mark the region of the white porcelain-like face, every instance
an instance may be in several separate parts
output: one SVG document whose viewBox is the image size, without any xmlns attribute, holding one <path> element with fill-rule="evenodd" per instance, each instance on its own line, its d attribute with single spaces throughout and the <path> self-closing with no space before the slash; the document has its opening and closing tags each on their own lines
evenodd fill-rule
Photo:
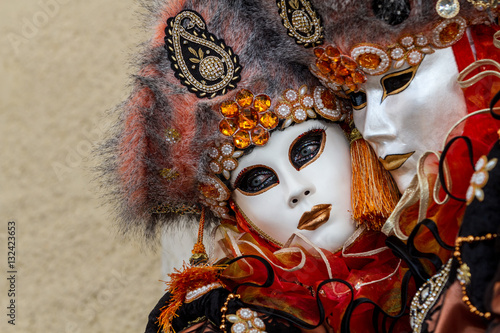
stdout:
<svg viewBox="0 0 500 333">
<path fill-rule="evenodd" d="M 460 119 L 466 115 L 466 106 L 463 94 L 457 83 L 458 71 L 452 49 L 446 48 L 426 56 L 415 72 L 410 69 L 393 69 L 381 76 L 369 76 L 364 88 L 366 92 L 366 106 L 354 112 L 354 122 L 364 137 L 372 146 L 384 165 L 386 169 L 390 171 L 397 184 L 400 191 L 404 192 L 415 175 L 418 160 L 425 151 L 432 150 L 436 151 L 440 150 L 448 130 Z"/>
<path fill-rule="evenodd" d="M 250 221 L 264 234 L 284 245 L 293 233 L 301 233 L 319 247 L 332 251 L 340 248 L 354 231 L 355 226 L 351 218 L 351 167 L 349 145 L 342 131 L 338 125 L 315 120 L 310 120 L 290 127 L 283 131 L 275 131 L 266 145 L 262 147 L 257 147 L 249 154 L 240 158 L 238 168 L 232 172 L 231 183 L 234 189 L 232 198 Z"/>
</svg>

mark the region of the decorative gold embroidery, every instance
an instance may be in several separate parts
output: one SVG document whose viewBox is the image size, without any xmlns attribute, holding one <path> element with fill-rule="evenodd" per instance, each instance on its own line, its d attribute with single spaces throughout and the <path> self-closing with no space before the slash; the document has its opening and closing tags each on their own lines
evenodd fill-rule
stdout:
<svg viewBox="0 0 500 333">
<path fill-rule="evenodd" d="M 168 20 L 166 30 L 165 44 L 171 64 L 176 76 L 188 89 L 199 97 L 213 98 L 218 95 L 224 95 L 227 91 L 235 88 L 237 83 L 240 79 L 239 73 L 241 69 L 237 56 L 230 47 L 225 45 L 224 41 L 217 38 L 206 30 L 206 24 L 200 15 L 193 11 L 186 10 L 181 12 L 176 16 Z"/>
<path fill-rule="evenodd" d="M 170 181 L 174 180 L 179 177 L 179 173 L 175 170 L 169 168 L 165 168 L 160 171 L 160 175 L 165 179 L 168 181 Z"/>
<path fill-rule="evenodd" d="M 422 285 L 415 295 L 411 303 L 410 317 L 410 322 L 414 332 L 420 332 L 422 328 L 422 324 L 427 314 L 435 304 L 444 288 L 449 277 L 453 259 L 450 259 L 440 272 L 435 275 Z"/>
<path fill-rule="evenodd" d="M 476 163 L 475 167 L 475 171 L 470 180 L 470 185 L 466 193 L 467 206 L 476 198 L 480 201 L 484 201 L 484 193 L 482 189 L 487 183 L 489 178 L 489 172 L 497 165 L 498 159 L 494 158 L 488 161 L 487 157 L 483 154 Z"/>
<path fill-rule="evenodd" d="M 151 213 L 161 214 L 168 213 L 172 213 L 180 215 L 189 214 L 200 214 L 201 210 L 197 207 L 196 206 L 180 205 L 177 206 L 165 204 L 164 205 L 160 205 L 155 207 L 151 209 Z"/>
<path fill-rule="evenodd" d="M 169 128 L 165 130 L 165 138 L 166 142 L 170 144 L 174 144 L 180 141 L 181 137 L 181 135 L 176 129 L 172 128 Z"/>
<path fill-rule="evenodd" d="M 288 34 L 295 39 L 297 44 L 301 44 L 306 48 L 322 44 L 324 36 L 323 35 L 323 29 L 319 15 L 316 12 L 312 7 L 310 1 L 304 0 L 277 0 L 277 3 L 284 27 L 288 30 Z"/>
</svg>

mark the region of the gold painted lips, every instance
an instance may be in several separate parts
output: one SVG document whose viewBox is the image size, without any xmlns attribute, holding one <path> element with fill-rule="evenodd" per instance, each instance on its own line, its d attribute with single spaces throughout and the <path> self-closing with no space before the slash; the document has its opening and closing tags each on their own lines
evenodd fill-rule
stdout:
<svg viewBox="0 0 500 333">
<path fill-rule="evenodd" d="M 409 158 L 416 152 L 414 151 L 409 153 L 403 154 L 394 154 L 388 155 L 383 159 L 379 156 L 379 160 L 382 164 L 386 170 L 390 171 L 395 170 L 402 166 L 406 161 Z"/>
<path fill-rule="evenodd" d="M 330 214 L 331 208 L 331 204 L 322 204 L 313 206 L 312 210 L 304 213 L 301 218 L 298 225 L 298 230 L 315 230 L 328 221 Z"/>
</svg>

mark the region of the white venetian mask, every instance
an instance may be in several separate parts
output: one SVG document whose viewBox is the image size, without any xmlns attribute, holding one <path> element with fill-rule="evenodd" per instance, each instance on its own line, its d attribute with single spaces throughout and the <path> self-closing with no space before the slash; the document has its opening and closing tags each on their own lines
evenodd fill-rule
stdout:
<svg viewBox="0 0 500 333">
<path fill-rule="evenodd" d="M 380 76 L 369 76 L 364 86 L 366 94 L 358 93 L 351 96 L 355 108 L 354 115 L 354 123 L 363 136 L 372 146 L 386 169 L 390 171 L 396 182 L 400 191 L 404 192 L 415 175 L 418 160 L 424 152 L 430 150 L 437 151 L 442 149 L 443 142 L 448 131 L 459 119 L 466 115 L 466 106 L 463 94 L 457 83 L 458 71 L 452 49 L 447 48 L 438 50 L 426 56 L 418 68 L 393 69 Z"/>
<path fill-rule="evenodd" d="M 266 145 L 262 147 L 257 147 L 249 154 L 239 159 L 239 166 L 232 172 L 231 183 L 234 189 L 232 198 L 252 224 L 266 237 L 270 237 L 276 242 L 285 244 L 293 233 L 301 233 L 319 247 L 332 251 L 342 246 L 356 228 L 351 218 L 351 169 L 349 145 L 342 131 L 338 125 L 317 120 L 310 120 L 290 127 L 283 131 L 275 131 Z"/>
</svg>

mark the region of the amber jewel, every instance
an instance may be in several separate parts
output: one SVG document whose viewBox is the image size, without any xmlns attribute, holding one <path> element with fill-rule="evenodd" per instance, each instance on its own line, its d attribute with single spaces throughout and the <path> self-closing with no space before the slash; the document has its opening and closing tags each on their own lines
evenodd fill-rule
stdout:
<svg viewBox="0 0 500 333">
<path fill-rule="evenodd" d="M 442 29 L 442 30 L 439 34 L 439 36 L 441 43 L 446 44 L 451 42 L 456 38 L 460 31 L 460 25 L 456 22 L 452 22 Z"/>
<path fill-rule="evenodd" d="M 271 100 L 268 96 L 264 95 L 258 95 L 255 99 L 254 103 L 254 107 L 256 111 L 260 113 L 265 111 L 268 110 L 271 105 Z"/>
<path fill-rule="evenodd" d="M 219 196 L 219 192 L 215 186 L 211 184 L 201 184 L 199 187 L 200 192 L 206 197 L 209 198 L 216 198 Z"/>
<path fill-rule="evenodd" d="M 260 122 L 264 128 L 268 129 L 272 129 L 276 127 L 278 124 L 279 120 L 277 116 L 273 113 L 269 112 L 263 113 L 260 119 Z"/>
<path fill-rule="evenodd" d="M 237 115 L 238 111 L 238 105 L 236 102 L 232 101 L 227 101 L 221 104 L 221 111 L 224 116 L 227 117 L 234 117 Z"/>
<path fill-rule="evenodd" d="M 375 54 L 369 53 L 364 53 L 359 56 L 357 60 L 360 65 L 366 68 L 371 69 L 376 69 L 380 64 L 381 60 L 379 56 Z"/>
<path fill-rule="evenodd" d="M 238 116 L 238 124 L 239 128 L 247 130 L 252 129 L 257 125 L 259 120 L 259 116 L 256 110 L 248 108 L 241 110 Z"/>
<path fill-rule="evenodd" d="M 233 137 L 233 141 L 236 147 L 240 149 L 244 149 L 248 147 L 250 145 L 251 141 L 249 133 L 245 131 L 239 130 Z"/>
<path fill-rule="evenodd" d="M 243 89 L 239 91 L 236 96 L 236 100 L 240 106 L 241 107 L 243 108 L 248 107 L 252 104 L 253 99 L 253 95 L 249 90 Z"/>
<path fill-rule="evenodd" d="M 221 121 L 219 127 L 220 132 L 226 136 L 230 136 L 234 134 L 237 129 L 237 125 L 234 120 L 230 119 L 225 119 Z"/>
<path fill-rule="evenodd" d="M 256 127 L 252 132 L 252 142 L 256 145 L 261 146 L 265 144 L 266 144 L 269 139 L 269 132 L 263 128 L 261 127 Z"/>
</svg>

